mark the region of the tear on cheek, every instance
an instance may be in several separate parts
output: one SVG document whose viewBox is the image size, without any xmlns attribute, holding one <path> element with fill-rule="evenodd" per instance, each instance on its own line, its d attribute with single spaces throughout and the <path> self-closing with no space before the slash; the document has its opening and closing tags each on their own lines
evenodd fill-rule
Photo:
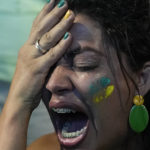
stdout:
<svg viewBox="0 0 150 150">
<path fill-rule="evenodd" d="M 104 77 L 100 78 L 101 79 L 95 81 L 95 82 L 90 85 L 89 92 L 91 96 L 92 94 L 92 98 L 95 103 L 99 103 L 105 99 L 106 99 L 110 96 L 111 96 L 114 90 L 114 85 L 110 85 L 111 80 L 110 79 L 106 77 Z"/>
</svg>

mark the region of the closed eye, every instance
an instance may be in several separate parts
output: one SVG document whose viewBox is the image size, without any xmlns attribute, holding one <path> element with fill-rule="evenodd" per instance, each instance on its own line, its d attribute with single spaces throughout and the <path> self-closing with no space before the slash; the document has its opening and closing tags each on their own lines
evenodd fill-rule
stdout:
<svg viewBox="0 0 150 150">
<path fill-rule="evenodd" d="M 73 69 L 79 71 L 83 72 L 84 71 L 92 71 L 96 68 L 98 67 L 96 66 L 73 66 Z"/>
</svg>

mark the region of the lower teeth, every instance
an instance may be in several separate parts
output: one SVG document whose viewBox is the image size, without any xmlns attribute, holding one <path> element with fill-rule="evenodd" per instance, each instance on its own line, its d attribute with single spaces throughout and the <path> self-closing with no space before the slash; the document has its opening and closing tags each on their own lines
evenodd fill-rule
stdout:
<svg viewBox="0 0 150 150">
<path fill-rule="evenodd" d="M 62 136 L 65 138 L 74 138 L 79 136 L 85 132 L 87 128 L 88 127 L 85 127 L 83 128 L 79 131 L 73 132 L 69 132 L 69 134 L 66 130 L 62 129 Z"/>
</svg>

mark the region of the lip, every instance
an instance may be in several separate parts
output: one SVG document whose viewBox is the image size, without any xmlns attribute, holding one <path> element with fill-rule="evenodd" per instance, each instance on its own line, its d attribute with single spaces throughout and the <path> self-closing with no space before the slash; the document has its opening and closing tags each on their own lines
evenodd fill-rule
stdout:
<svg viewBox="0 0 150 150">
<path fill-rule="evenodd" d="M 54 101 L 50 101 L 49 105 L 49 109 L 52 110 L 52 108 L 68 108 L 73 109 L 79 112 L 82 112 L 88 116 L 89 116 L 87 111 L 85 107 L 80 103 L 67 101 L 63 100 L 57 101 L 59 100 L 52 100 Z"/>
<path fill-rule="evenodd" d="M 52 113 L 52 108 L 69 108 L 77 111 L 83 113 L 89 118 L 89 116 L 87 111 L 85 107 L 81 102 L 76 101 L 74 102 L 75 101 L 61 100 L 51 100 L 49 104 L 49 108 Z M 86 129 L 82 134 L 76 137 L 72 138 L 64 138 L 62 135 L 61 130 L 57 130 L 55 119 L 55 116 L 53 116 L 53 122 L 54 121 L 53 123 L 55 127 L 57 135 L 61 145 L 65 146 L 66 147 L 72 147 L 77 145 L 82 142 L 85 138 L 88 132 L 89 128 L 89 119 L 87 121 L 86 126 L 85 124 Z M 53 113 L 51 114 L 53 115 Z"/>
</svg>

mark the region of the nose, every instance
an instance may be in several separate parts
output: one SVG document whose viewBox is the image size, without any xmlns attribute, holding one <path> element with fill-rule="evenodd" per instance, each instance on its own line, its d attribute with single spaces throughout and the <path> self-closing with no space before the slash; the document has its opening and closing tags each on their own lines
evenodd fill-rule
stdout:
<svg viewBox="0 0 150 150">
<path fill-rule="evenodd" d="M 56 94 L 60 95 L 70 91 L 73 89 L 72 83 L 70 77 L 71 74 L 70 73 L 69 69 L 66 68 L 62 66 L 57 66 L 54 70 L 49 79 L 46 85 L 47 90 L 49 90 L 52 94 Z"/>
</svg>

